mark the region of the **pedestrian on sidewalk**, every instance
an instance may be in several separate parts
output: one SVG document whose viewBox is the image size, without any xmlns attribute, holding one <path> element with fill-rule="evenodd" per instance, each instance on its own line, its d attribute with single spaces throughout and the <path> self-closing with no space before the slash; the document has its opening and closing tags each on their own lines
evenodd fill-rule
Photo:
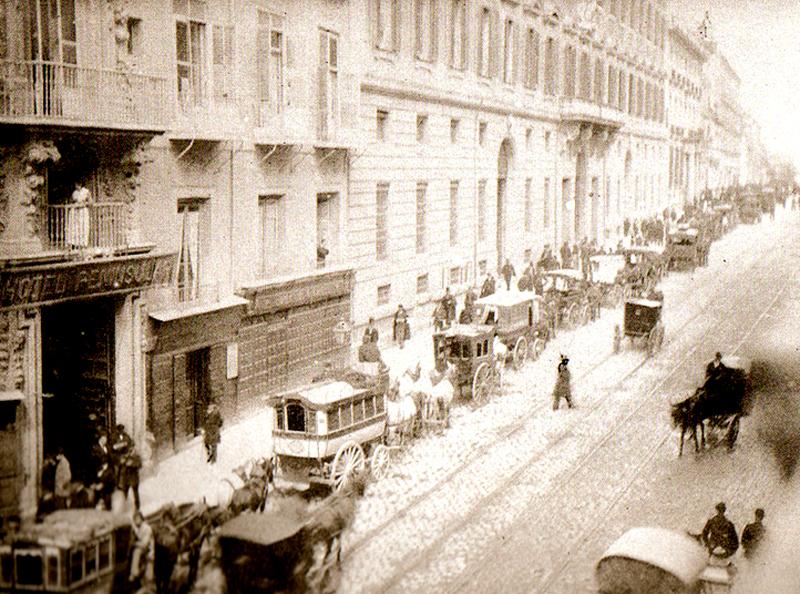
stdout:
<svg viewBox="0 0 800 594">
<path fill-rule="evenodd" d="M 500 272 L 506 283 L 507 291 L 510 291 L 511 284 L 512 280 L 516 275 L 515 269 L 508 258 L 507 258 L 504 265 L 501 269 Z"/>
<path fill-rule="evenodd" d="M 399 304 L 394 316 L 393 325 L 393 338 L 395 342 L 399 344 L 400 348 L 403 349 L 405 341 L 410 340 L 410 330 L 407 313 L 402 304 Z"/>
<path fill-rule="evenodd" d="M 764 510 L 760 508 L 755 510 L 755 518 L 753 522 L 746 525 L 742 533 L 741 540 L 741 544 L 746 558 L 751 559 L 756 553 L 765 533 L 765 528 L 763 524 Z"/>
<path fill-rule="evenodd" d="M 553 393 L 553 410 L 558 410 L 560 405 L 560 401 L 563 397 L 567 402 L 568 408 L 574 408 L 571 392 L 571 375 L 568 366 L 569 361 L 568 357 L 562 354 L 560 362 L 557 368 L 557 378 Z"/>
<path fill-rule="evenodd" d="M 368 325 L 364 332 L 364 335 L 368 341 L 365 342 L 376 343 L 376 345 L 379 341 L 379 334 L 378 330 L 375 326 L 375 321 L 373 317 L 370 317 L 368 321 Z"/>
<path fill-rule="evenodd" d="M 221 439 L 221 428 L 223 424 L 223 420 L 220 412 L 216 404 L 212 402 L 208 405 L 203 430 L 203 438 L 207 456 L 207 462 L 210 464 L 215 464 L 217 460 L 217 449 Z"/>
<path fill-rule="evenodd" d="M 116 428 L 116 435 L 112 449 L 116 458 L 117 476 L 117 486 L 122 492 L 126 501 L 129 490 L 133 489 L 135 510 L 140 510 L 141 504 L 139 490 L 141 459 L 136 450 L 134 441 L 126 431 L 123 424 L 118 424 Z"/>
</svg>

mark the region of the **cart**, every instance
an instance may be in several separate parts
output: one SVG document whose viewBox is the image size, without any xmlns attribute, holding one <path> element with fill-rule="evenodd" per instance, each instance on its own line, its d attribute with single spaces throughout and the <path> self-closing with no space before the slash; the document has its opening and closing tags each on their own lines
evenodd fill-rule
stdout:
<svg viewBox="0 0 800 594">
<path fill-rule="evenodd" d="M 460 395 L 464 395 L 464 387 L 469 387 L 472 400 L 479 405 L 487 401 L 489 395 L 500 388 L 503 362 L 495 355 L 494 344 L 496 330 L 494 325 L 470 324 L 455 324 L 449 328 L 433 335 L 434 356 L 437 369 L 443 370 L 448 363 L 455 367 L 454 387 L 458 390 Z"/>
<path fill-rule="evenodd" d="M 727 569 L 710 566 L 707 553 L 699 543 L 687 534 L 662 528 L 650 527 L 637 527 L 629 530 L 610 545 L 596 565 L 595 576 L 599 594 L 714 594 L 731 591 L 732 579 L 731 574 Z"/>
<path fill-rule="evenodd" d="M 698 229 L 694 228 L 686 228 L 668 234 L 667 241 L 666 256 L 669 270 L 681 270 L 692 269 L 703 264 L 706 259 L 705 253 L 699 233 Z"/>
<path fill-rule="evenodd" d="M 587 282 L 580 271 L 573 269 L 558 269 L 542 273 L 545 302 L 555 310 L 557 323 L 561 325 L 568 325 L 575 327 L 587 323 L 591 316 L 591 310 L 586 289 Z"/>
<path fill-rule="evenodd" d="M 705 437 L 711 443 L 725 443 L 730 450 L 734 447 L 738 437 L 741 418 L 749 413 L 751 406 L 749 384 L 751 362 L 743 357 L 727 356 L 722 359 L 724 370 L 716 381 L 707 380 L 703 387 L 707 404 L 704 408 L 709 412 L 705 428 Z"/>
<path fill-rule="evenodd" d="M 515 370 L 519 370 L 527 358 L 538 359 L 545 347 L 548 334 L 547 325 L 542 316 L 542 298 L 532 292 L 518 292 L 496 293 L 476 301 L 476 320 L 480 325 L 495 326 L 496 334 L 509 351 L 510 360 Z"/>
<path fill-rule="evenodd" d="M 366 378 L 363 382 L 328 380 L 269 397 L 264 400 L 274 411 L 273 448 L 277 461 L 277 476 L 292 483 L 324 485 L 334 490 L 340 490 L 347 486 L 355 476 L 366 470 L 367 458 L 383 440 L 386 430 L 386 384 L 378 377 Z M 355 383 L 366 387 L 353 387 Z"/>
<path fill-rule="evenodd" d="M 126 515 L 91 509 L 71 509 L 53 512 L 38 523 L 23 524 L 19 532 L 0 542 L 0 592 L 55 592 L 93 594 L 129 591 L 128 577 L 129 569 L 129 549 L 131 541 L 131 521 Z"/>
<path fill-rule="evenodd" d="M 606 255 L 600 254 L 590 257 L 592 272 L 592 281 L 601 287 L 602 293 L 602 306 L 610 308 L 615 308 L 620 302 L 624 294 L 624 286 L 625 254 L 610 254 Z"/>
<path fill-rule="evenodd" d="M 613 347 L 615 354 L 621 351 L 622 336 L 627 336 L 632 344 L 637 339 L 644 342 L 649 356 L 662 347 L 665 330 L 661 318 L 663 301 L 635 298 L 629 298 L 625 302 L 623 329 L 616 325 L 614 330 Z"/>
</svg>

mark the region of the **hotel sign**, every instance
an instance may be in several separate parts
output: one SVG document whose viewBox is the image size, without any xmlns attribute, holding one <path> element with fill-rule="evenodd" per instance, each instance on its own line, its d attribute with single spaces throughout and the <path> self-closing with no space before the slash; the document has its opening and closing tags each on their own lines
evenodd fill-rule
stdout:
<svg viewBox="0 0 800 594">
<path fill-rule="evenodd" d="M 129 292 L 153 286 L 165 285 L 171 282 L 176 263 L 177 254 L 139 256 L 82 262 L 73 262 L 40 267 L 8 268 L 0 270 L 0 309 L 44 305 L 74 299 Z"/>
</svg>

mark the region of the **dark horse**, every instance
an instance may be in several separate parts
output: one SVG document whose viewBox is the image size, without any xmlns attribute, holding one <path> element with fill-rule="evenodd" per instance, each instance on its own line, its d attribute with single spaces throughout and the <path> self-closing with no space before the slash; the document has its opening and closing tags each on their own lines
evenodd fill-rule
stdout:
<svg viewBox="0 0 800 594">
<path fill-rule="evenodd" d="M 695 451 L 700 452 L 700 443 L 705 445 L 705 434 L 703 418 L 701 408 L 699 404 L 701 397 L 697 394 L 703 390 L 699 388 L 693 395 L 677 403 L 671 405 L 671 418 L 674 427 L 681 429 L 679 452 L 679 458 L 682 454 L 685 434 L 690 431 L 695 445 Z M 701 440 L 699 444 L 697 434 L 698 426 L 700 428 Z"/>
<path fill-rule="evenodd" d="M 717 393 L 709 392 L 705 386 L 697 389 L 693 395 L 682 401 L 672 405 L 671 414 L 673 426 L 681 428 L 679 456 L 682 455 L 684 437 L 687 431 L 691 432 L 695 443 L 695 452 L 706 446 L 705 431 L 705 422 L 709 421 L 709 429 L 717 429 L 726 428 L 726 439 L 729 450 L 733 448 L 738 433 L 739 419 L 742 413 L 741 399 L 727 398 L 725 392 Z M 699 445 L 697 438 L 697 430 L 699 426 L 701 437 Z"/>
</svg>

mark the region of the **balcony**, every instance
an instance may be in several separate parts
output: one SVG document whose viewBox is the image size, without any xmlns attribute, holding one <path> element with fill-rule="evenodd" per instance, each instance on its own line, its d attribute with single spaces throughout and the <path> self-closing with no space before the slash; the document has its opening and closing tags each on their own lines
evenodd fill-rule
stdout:
<svg viewBox="0 0 800 594">
<path fill-rule="evenodd" d="M 567 121 L 579 123 L 589 123 L 610 128 L 620 128 L 624 125 L 625 119 L 622 113 L 616 109 L 611 107 L 601 105 L 587 100 L 576 98 L 565 98 L 561 100 L 560 112 L 562 121 Z"/>
<path fill-rule="evenodd" d="M 128 208 L 126 204 L 117 202 L 83 205 L 74 204 L 64 205 L 50 205 L 46 207 L 44 226 L 43 224 L 45 249 L 50 251 L 67 252 L 112 253 L 129 247 L 128 226 Z"/>
<path fill-rule="evenodd" d="M 170 132 L 170 138 L 187 140 L 196 139 L 215 141 L 222 141 L 242 136 L 252 125 L 252 110 L 246 103 L 228 95 L 210 96 L 201 89 L 194 89 L 184 81 L 177 97 L 177 108 Z"/>
<path fill-rule="evenodd" d="M 42 61 L 5 61 L 0 61 L 0 124 L 25 125 L 40 125 L 138 131 L 160 133 L 164 131 L 168 120 L 166 80 L 158 77 L 109 69 L 90 68 Z"/>
</svg>

